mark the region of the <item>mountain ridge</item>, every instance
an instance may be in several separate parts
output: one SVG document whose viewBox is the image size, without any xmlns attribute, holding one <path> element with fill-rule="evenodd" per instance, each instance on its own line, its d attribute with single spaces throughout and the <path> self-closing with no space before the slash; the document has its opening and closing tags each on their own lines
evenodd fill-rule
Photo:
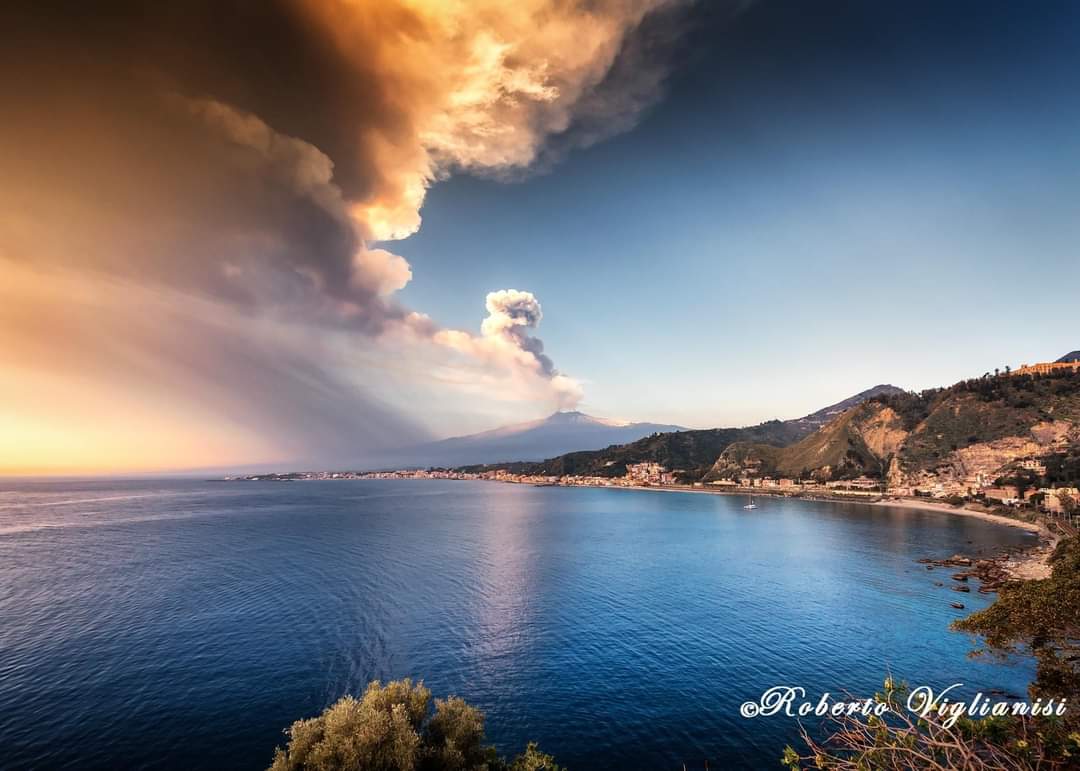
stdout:
<svg viewBox="0 0 1080 771">
<path fill-rule="evenodd" d="M 892 394 L 904 393 L 903 389 L 890 384 L 879 384 L 831 405 L 827 406 L 799 419 L 802 422 L 813 423 L 819 425 L 824 425 L 847 410 L 874 397 Z"/>
<path fill-rule="evenodd" d="M 802 417 L 785 421 L 774 420 L 747 427 L 683 430 L 654 434 L 629 443 L 611 445 L 602 449 L 575 451 L 547 458 L 541 462 L 527 461 L 464 465 L 459 470 L 472 472 L 500 468 L 516 473 L 555 476 L 572 475 L 614 477 L 625 475 L 628 463 L 655 462 L 678 472 L 682 481 L 696 481 L 708 472 L 719 455 L 732 443 L 741 441 L 780 445 L 793 443 L 813 433 L 828 422 L 833 414 L 843 412 L 845 405 L 860 404 L 868 399 L 906 393 L 894 385 L 880 384 Z"/>
<path fill-rule="evenodd" d="M 653 434 L 685 430 L 681 426 L 646 422 L 633 422 L 592 416 L 578 411 L 558 411 L 543 418 L 511 424 L 472 434 L 448 438 L 410 448 L 402 453 L 401 465 L 415 465 L 448 467 L 475 464 L 493 464 L 517 461 L 536 461 L 577 450 L 590 450 L 634 441 Z"/>
<path fill-rule="evenodd" d="M 892 491 L 906 495 L 917 491 L 965 496 L 1002 478 L 1023 478 L 1035 483 L 1040 462 L 1044 468 L 1042 483 L 1072 484 L 1080 476 L 1080 373 L 1066 371 L 1042 375 L 1003 375 L 965 380 L 951 386 L 914 393 L 878 395 L 846 411 L 814 433 L 786 446 L 750 441 L 731 443 L 704 476 L 704 482 L 769 476 L 833 481 L 865 476 L 884 479 Z"/>
</svg>

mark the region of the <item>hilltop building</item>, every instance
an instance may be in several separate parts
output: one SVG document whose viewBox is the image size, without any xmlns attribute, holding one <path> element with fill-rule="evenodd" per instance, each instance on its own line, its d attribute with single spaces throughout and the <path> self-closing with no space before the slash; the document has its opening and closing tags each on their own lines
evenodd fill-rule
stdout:
<svg viewBox="0 0 1080 771">
<path fill-rule="evenodd" d="M 1044 362 L 1031 365 L 1025 364 L 1018 369 L 1013 371 L 1011 374 L 1016 375 L 1043 375 L 1066 371 L 1075 372 L 1080 371 L 1080 359 L 1074 360 L 1061 360 L 1053 362 Z"/>
<path fill-rule="evenodd" d="M 1047 470 L 1045 465 L 1039 459 L 1024 459 L 1019 465 L 1019 469 L 1030 471 L 1041 476 L 1045 474 Z"/>
</svg>

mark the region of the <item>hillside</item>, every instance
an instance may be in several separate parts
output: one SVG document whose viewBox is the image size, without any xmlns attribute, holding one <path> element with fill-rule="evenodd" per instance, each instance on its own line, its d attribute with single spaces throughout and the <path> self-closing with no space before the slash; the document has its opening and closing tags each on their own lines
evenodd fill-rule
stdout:
<svg viewBox="0 0 1080 771">
<path fill-rule="evenodd" d="M 721 453 L 733 443 L 740 442 L 781 446 L 795 442 L 813 433 L 833 416 L 843 414 L 845 410 L 868 399 L 905 393 L 892 385 L 879 385 L 798 419 L 783 421 L 773 420 L 751 427 L 690 430 L 656 434 L 627 444 L 611 446 L 601 450 L 572 452 L 537 463 L 525 462 L 467 466 L 461 470 L 473 472 L 501 468 L 517 473 L 556 476 L 566 475 L 616 477 L 625 475 L 627 463 L 656 462 L 677 472 L 683 481 L 697 481 L 708 471 Z"/>
<path fill-rule="evenodd" d="M 724 478 L 736 478 L 746 475 L 830 479 L 882 474 L 881 459 L 893 455 L 906 435 L 899 415 L 890 408 L 873 400 L 850 408 L 819 430 L 795 443 L 782 447 L 740 442 L 727 447 L 705 476 L 706 481 Z"/>
<path fill-rule="evenodd" d="M 880 384 L 830 406 L 821 409 L 796 421 L 798 423 L 809 427 L 813 430 L 824 426 L 846 411 L 874 397 L 905 394 L 904 390 L 896 386 L 888 384 Z"/>
<path fill-rule="evenodd" d="M 616 477 L 625 475 L 627 464 L 651 461 L 679 471 L 684 479 L 696 479 L 706 472 L 719 453 L 734 441 L 753 441 L 775 443 L 787 443 L 803 435 L 803 431 L 789 422 L 774 421 L 749 428 L 692 430 L 658 434 L 628 444 L 611 446 L 602 450 L 569 453 L 537 463 L 520 462 L 490 466 L 472 466 L 461 469 L 465 471 L 488 470 L 495 467 L 518 473 L 552 476 L 566 475 Z"/>
<path fill-rule="evenodd" d="M 725 449 L 705 476 L 707 480 L 738 478 L 744 476 L 789 476 L 824 480 L 887 475 L 890 485 L 901 487 L 951 486 L 961 488 L 1015 472 L 1019 460 L 1048 458 L 1047 468 L 1070 469 L 1071 450 L 1080 440 L 1080 373 L 1063 372 L 1039 376 L 996 376 L 964 381 L 951 387 L 916 393 L 876 395 L 862 405 L 853 407 L 816 432 L 786 447 L 770 443 L 739 443 Z"/>
</svg>

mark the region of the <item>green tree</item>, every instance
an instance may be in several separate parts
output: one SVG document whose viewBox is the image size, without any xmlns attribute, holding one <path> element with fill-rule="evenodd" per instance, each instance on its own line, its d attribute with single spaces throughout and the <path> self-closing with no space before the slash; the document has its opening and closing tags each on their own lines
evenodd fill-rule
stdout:
<svg viewBox="0 0 1080 771">
<path fill-rule="evenodd" d="M 459 771 L 562 771 L 551 756 L 543 753 L 531 742 L 522 753 L 509 762 L 498 756 L 494 748 L 485 744 L 483 713 L 460 698 L 436 699 L 433 711 L 430 692 L 423 684 L 404 679 L 383 685 L 378 681 L 371 682 L 360 700 L 346 695 L 317 717 L 297 721 L 285 731 L 288 738 L 286 748 L 276 748 L 270 771 Z"/>
</svg>

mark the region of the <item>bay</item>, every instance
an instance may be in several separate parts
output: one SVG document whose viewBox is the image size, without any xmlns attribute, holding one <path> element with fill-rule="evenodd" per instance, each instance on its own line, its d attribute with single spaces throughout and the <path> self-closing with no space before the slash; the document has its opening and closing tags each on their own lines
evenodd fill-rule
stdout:
<svg viewBox="0 0 1080 771">
<path fill-rule="evenodd" d="M 381 480 L 280 483 L 140 480 L 136 481 L 22 481 L 0 485 L 0 739 L 6 768 L 265 768 L 290 721 L 313 715 L 345 693 L 359 694 L 370 679 L 422 678 L 436 696 L 458 695 L 486 711 L 488 736 L 504 752 L 515 752 L 531 739 L 572 769 L 654 769 L 775 767 L 785 743 L 796 741 L 797 727 L 790 717 L 742 719 L 738 707 L 774 685 L 801 685 L 814 700 L 820 693 L 871 695 L 886 674 L 938 689 L 962 681 L 966 693 L 997 688 L 1021 697 L 1032 674 L 1031 664 L 971 661 L 972 639 L 948 630 L 950 621 L 991 601 L 988 596 L 950 592 L 947 570 L 927 571 L 916 558 L 992 552 L 1033 538 L 1021 530 L 945 513 L 762 497 L 750 512 L 738 497 L 686 493 L 522 486 L 482 482 Z M 950 608 L 959 597 L 968 610 Z"/>
</svg>

